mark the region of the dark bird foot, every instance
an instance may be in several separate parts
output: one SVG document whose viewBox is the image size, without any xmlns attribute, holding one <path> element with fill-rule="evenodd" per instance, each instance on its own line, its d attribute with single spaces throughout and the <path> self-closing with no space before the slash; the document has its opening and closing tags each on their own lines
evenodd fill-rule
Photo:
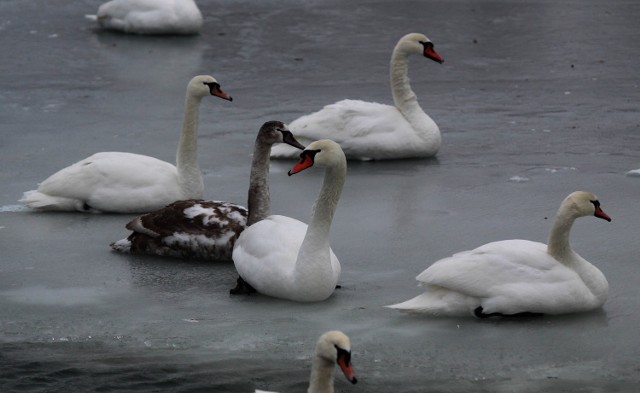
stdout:
<svg viewBox="0 0 640 393">
<path fill-rule="evenodd" d="M 524 312 L 512 314 L 492 313 L 484 313 L 482 306 L 478 306 L 474 311 L 474 315 L 478 318 L 483 319 L 494 317 L 517 318 L 540 317 L 544 315 L 542 313 Z"/>
<path fill-rule="evenodd" d="M 233 295 L 240 295 L 244 294 L 249 295 L 257 292 L 254 288 L 240 277 L 238 277 L 236 287 L 230 290 L 230 294 Z"/>
</svg>

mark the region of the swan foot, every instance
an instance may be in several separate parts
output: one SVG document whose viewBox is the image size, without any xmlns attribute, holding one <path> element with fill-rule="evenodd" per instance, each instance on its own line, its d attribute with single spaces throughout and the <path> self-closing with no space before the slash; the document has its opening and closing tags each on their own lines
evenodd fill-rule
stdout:
<svg viewBox="0 0 640 393">
<path fill-rule="evenodd" d="M 230 289 L 230 294 L 233 295 L 239 295 L 244 294 L 249 295 L 257 292 L 253 287 L 240 277 L 238 277 L 237 282 L 237 284 L 235 288 Z"/>
<path fill-rule="evenodd" d="M 540 317 L 544 315 L 543 313 L 526 312 L 522 312 L 513 314 L 504 314 L 496 312 L 497 313 L 484 313 L 482 306 L 478 306 L 474 311 L 474 315 L 478 318 L 483 319 L 494 317 L 507 317 L 511 318 L 530 317 Z"/>
</svg>

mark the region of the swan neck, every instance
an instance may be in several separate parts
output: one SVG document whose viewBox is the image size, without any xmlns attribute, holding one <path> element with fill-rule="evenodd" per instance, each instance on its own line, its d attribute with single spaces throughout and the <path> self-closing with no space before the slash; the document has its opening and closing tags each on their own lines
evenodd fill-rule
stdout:
<svg viewBox="0 0 640 393">
<path fill-rule="evenodd" d="M 309 387 L 307 391 L 309 393 L 334 393 L 334 371 L 335 367 L 334 364 L 319 357 L 315 357 L 312 366 Z"/>
<path fill-rule="evenodd" d="M 333 273 L 330 258 L 329 232 L 334 213 L 337 206 L 346 176 L 346 158 L 337 165 L 326 169 L 322 186 L 314 205 L 311 218 L 303 241 L 298 254 L 295 271 L 298 281 L 305 285 L 304 280 L 310 280 L 314 282 L 323 280 L 323 276 L 332 277 Z"/>
<path fill-rule="evenodd" d="M 303 248 L 306 244 L 310 248 L 314 246 L 321 247 L 325 244 L 328 244 L 330 226 L 342 191 L 346 175 L 346 163 L 339 167 L 331 167 L 326 169 L 322 186 L 318 196 L 315 202 L 307 233 L 303 244 Z"/>
<path fill-rule="evenodd" d="M 270 215 L 270 200 L 269 183 L 268 181 L 271 145 L 262 143 L 257 138 L 254 148 L 250 177 L 250 184 L 248 194 L 248 212 L 247 227 L 265 218 Z"/>
<path fill-rule="evenodd" d="M 192 189 L 199 186 L 202 187 L 202 180 L 197 158 L 197 138 L 199 111 L 199 106 L 201 98 L 187 94 L 185 101 L 185 105 L 183 125 L 177 152 L 176 158 L 179 181 L 186 189 Z"/>
<path fill-rule="evenodd" d="M 392 94 L 395 106 L 406 116 L 408 112 L 415 110 L 420 107 L 417 101 L 417 97 L 411 88 L 408 73 L 409 58 L 407 53 L 396 46 L 392 54 L 390 65 L 390 78 Z"/>
<path fill-rule="evenodd" d="M 567 261 L 569 256 L 572 252 L 570 244 L 570 231 L 575 220 L 575 217 L 562 210 L 562 207 L 558 212 L 555 220 L 549 235 L 548 241 L 547 252 L 556 259 L 562 262 Z"/>
</svg>

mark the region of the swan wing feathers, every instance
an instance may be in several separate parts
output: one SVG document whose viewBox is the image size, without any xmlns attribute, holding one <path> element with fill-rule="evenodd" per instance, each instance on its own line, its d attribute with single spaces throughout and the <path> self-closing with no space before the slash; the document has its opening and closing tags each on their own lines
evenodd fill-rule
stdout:
<svg viewBox="0 0 640 393">
<path fill-rule="evenodd" d="M 233 260 L 238 274 L 259 292 L 265 294 L 276 297 L 293 299 L 295 293 L 299 293 L 298 285 L 294 277 L 294 273 L 299 251 L 307 231 L 307 224 L 289 217 L 277 215 L 273 215 L 246 228 L 236 242 L 233 252 Z M 337 282 L 341 268 L 338 259 L 330 249 L 330 255 L 334 278 Z"/>
<path fill-rule="evenodd" d="M 338 143 L 349 158 L 365 159 L 373 157 L 378 158 L 384 158 L 380 153 L 389 150 L 394 150 L 398 140 L 403 141 L 402 135 L 413 139 L 415 134 L 410 125 L 396 107 L 383 104 L 354 100 L 345 100 L 325 106 L 321 111 L 300 117 L 289 124 L 289 128 L 299 141 L 304 144 L 321 139 L 332 139 Z M 277 145 L 272 150 L 272 157 L 296 156 L 300 153 L 285 145 Z"/>
<path fill-rule="evenodd" d="M 177 177 L 176 168 L 170 164 L 152 157 L 130 153 L 110 152 L 101 152 L 82 160 L 55 173 L 40 184 L 38 191 L 63 197 L 86 199 L 90 199 L 101 193 L 108 193 L 115 197 L 128 193 L 139 194 L 142 198 L 146 192 L 153 192 L 156 187 L 165 185 L 170 182 L 175 184 Z"/>
<path fill-rule="evenodd" d="M 473 250 L 457 253 L 450 257 L 439 260 L 416 277 L 422 286 L 443 288 L 477 298 L 487 298 L 504 295 L 531 296 L 539 293 L 541 288 L 567 288 L 566 283 L 580 279 L 574 271 L 559 263 L 546 252 L 546 244 L 524 240 L 507 240 L 486 244 Z"/>
<path fill-rule="evenodd" d="M 307 225 L 300 221 L 286 216 L 273 215 L 246 228 L 237 241 L 233 253 L 233 258 L 238 274 L 259 290 L 259 281 L 252 281 L 252 277 L 260 277 L 260 282 L 277 282 L 284 281 L 282 277 L 288 277 L 292 275 L 299 250 L 307 230 Z"/>
</svg>

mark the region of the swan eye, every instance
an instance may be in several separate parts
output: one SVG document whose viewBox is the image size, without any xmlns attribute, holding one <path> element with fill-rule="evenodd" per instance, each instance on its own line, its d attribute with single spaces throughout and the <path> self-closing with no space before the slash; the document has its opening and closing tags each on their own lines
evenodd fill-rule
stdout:
<svg viewBox="0 0 640 393">
<path fill-rule="evenodd" d="M 351 352 L 341 348 L 336 345 L 334 345 L 337 351 L 337 357 L 338 359 L 343 358 L 345 362 L 345 364 L 350 364 Z"/>
<path fill-rule="evenodd" d="M 316 150 L 304 150 L 300 155 L 301 158 L 308 157 L 312 159 L 312 160 L 315 158 L 316 154 L 320 152 L 322 150 L 318 149 Z"/>
<path fill-rule="evenodd" d="M 591 200 L 590 202 L 593 204 L 595 208 L 601 207 L 600 206 L 600 202 L 597 200 Z"/>
</svg>

